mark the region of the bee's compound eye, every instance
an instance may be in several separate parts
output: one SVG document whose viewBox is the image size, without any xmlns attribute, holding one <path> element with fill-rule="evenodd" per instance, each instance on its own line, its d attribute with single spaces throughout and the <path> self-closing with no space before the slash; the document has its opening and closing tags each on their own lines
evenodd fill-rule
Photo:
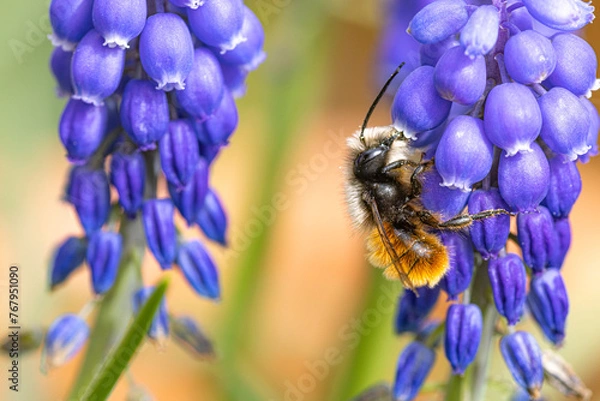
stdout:
<svg viewBox="0 0 600 401">
<path fill-rule="evenodd" d="M 380 166 L 382 166 L 384 161 L 383 157 L 388 149 L 380 146 L 363 151 L 356 157 L 354 164 L 354 170 L 357 175 L 363 175 L 377 172 Z M 380 162 L 374 162 L 379 158 Z"/>
</svg>

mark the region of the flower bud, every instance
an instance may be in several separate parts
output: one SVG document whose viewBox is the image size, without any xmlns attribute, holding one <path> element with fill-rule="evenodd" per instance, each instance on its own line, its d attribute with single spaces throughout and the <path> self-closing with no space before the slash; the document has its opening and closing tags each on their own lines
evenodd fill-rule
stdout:
<svg viewBox="0 0 600 401">
<path fill-rule="evenodd" d="M 472 185 L 486 177 L 491 169 L 493 161 L 493 146 L 486 136 L 484 130 L 483 122 L 479 119 L 463 115 L 455 118 L 449 123 L 438 145 L 435 155 L 435 162 L 437 169 L 443 180 L 441 185 L 466 191 L 470 191 Z"/>
<path fill-rule="evenodd" d="M 205 0 L 169 0 L 169 2 L 173 5 L 177 7 L 184 8 L 189 8 L 194 10 L 201 6 L 203 6 L 205 2 Z"/>
<path fill-rule="evenodd" d="M 210 46 L 219 48 L 222 53 L 232 50 L 239 44 L 245 41 L 246 37 L 241 32 L 244 20 L 244 6 L 242 0 L 223 0 L 219 1 L 210 1 L 195 10 L 188 9 L 188 18 L 191 30 L 200 41 Z"/>
<path fill-rule="evenodd" d="M 156 341 L 161 345 L 169 334 L 169 321 L 166 304 L 165 297 L 163 297 L 160 303 L 160 305 L 154 317 L 148 332 L 148 337 Z M 134 313 L 137 314 L 154 291 L 155 287 L 145 287 L 134 293 L 133 302 Z"/>
<path fill-rule="evenodd" d="M 551 28 L 564 31 L 570 31 L 579 30 L 589 23 L 594 19 L 594 8 L 590 4 L 583 1 L 575 0 L 523 0 L 523 2 L 532 16 L 541 23 Z"/>
<path fill-rule="evenodd" d="M 143 155 L 138 151 L 128 154 L 122 151 L 116 151 L 112 157 L 111 164 L 110 179 L 112 184 L 116 189 L 119 195 L 119 203 L 127 215 L 131 218 L 135 217 L 138 210 L 142 207 L 145 187 L 146 171 L 145 163 Z"/>
<path fill-rule="evenodd" d="M 192 123 L 194 127 L 198 140 L 203 144 L 214 145 L 227 143 L 229 138 L 236 129 L 238 122 L 238 111 L 233 97 L 228 90 L 225 90 L 219 106 L 211 117 L 203 121 L 199 119 L 192 119 Z"/>
<path fill-rule="evenodd" d="M 490 260 L 488 266 L 488 273 L 493 295 L 495 305 L 498 312 L 507 319 L 509 325 L 514 325 L 520 320 L 523 315 L 526 297 L 526 286 L 527 276 L 524 264 L 518 255 L 510 253 L 499 258 Z"/>
<path fill-rule="evenodd" d="M 211 116 L 219 106 L 223 97 L 225 87 L 220 65 L 218 61 L 211 51 L 206 48 L 197 48 L 194 52 L 194 64 L 192 69 L 186 80 L 186 88 L 176 92 L 177 99 L 181 107 L 192 116 L 201 119 L 205 119 Z"/>
<path fill-rule="evenodd" d="M 89 30 L 93 29 L 92 18 L 92 8 L 93 0 L 52 0 L 50 6 L 50 22 L 52 26 L 53 32 L 49 37 L 54 46 L 60 46 L 66 51 L 73 50 L 77 42 L 81 40 Z"/>
<path fill-rule="evenodd" d="M 212 240 L 224 246 L 227 245 L 226 235 L 227 227 L 227 218 L 225 210 L 218 196 L 213 189 L 209 188 L 204 199 L 204 203 L 198 214 L 197 222 L 206 236 Z"/>
<path fill-rule="evenodd" d="M 66 200 L 74 205 L 81 223 L 86 233 L 90 235 L 94 232 L 99 230 L 108 219 L 110 208 L 110 194 L 108 180 L 104 171 L 100 169 L 92 169 L 86 166 L 76 166 L 71 171 L 66 193 Z"/>
<path fill-rule="evenodd" d="M 69 275 L 83 263 L 85 259 L 87 244 L 84 238 L 79 238 L 71 236 L 66 239 L 57 249 L 54 256 L 50 271 L 50 288 L 53 289 L 67 279 Z"/>
<path fill-rule="evenodd" d="M 173 202 L 189 226 L 195 223 L 200 212 L 204 204 L 205 198 L 208 191 L 208 180 L 209 176 L 208 163 L 201 157 L 193 177 L 188 185 L 182 189 L 178 189 L 175 185 L 169 183 L 168 187 L 171 198 Z"/>
<path fill-rule="evenodd" d="M 498 183 L 501 196 L 513 211 L 526 212 L 535 210 L 547 194 L 549 186 L 550 172 L 549 164 L 543 151 L 537 143 L 531 143 L 532 152 L 519 153 L 508 158 L 505 151 L 501 153 L 498 170 Z"/>
<path fill-rule="evenodd" d="M 525 85 L 542 82 L 553 72 L 557 62 L 557 58 L 554 49 L 550 40 L 538 32 L 531 30 L 526 30 L 510 37 L 505 45 L 504 58 L 506 69 L 511 78 L 520 83 Z"/>
<path fill-rule="evenodd" d="M 580 100 L 589 113 L 590 124 L 588 132 L 587 137 L 586 143 L 590 148 L 586 154 L 579 157 L 579 160 L 583 163 L 587 163 L 592 156 L 596 156 L 598 153 L 598 135 L 600 127 L 600 117 L 595 107 L 589 100 L 584 98 L 580 98 Z"/>
<path fill-rule="evenodd" d="M 426 6 L 419 11 L 410 22 L 408 32 L 419 42 L 423 44 L 436 43 L 458 32 L 467 22 L 469 17 L 465 3 L 461 0 L 438 0 Z"/>
<path fill-rule="evenodd" d="M 224 145 L 223 144 L 213 145 L 208 145 L 200 143 L 199 142 L 199 146 L 200 156 L 210 165 L 218 155 L 220 151 L 223 147 Z"/>
<path fill-rule="evenodd" d="M 453 373 L 462 375 L 466 369 L 473 361 L 477 352 L 481 338 L 483 321 L 481 312 L 478 306 L 474 305 L 454 304 L 449 307 L 447 314 L 445 334 L 445 354 L 453 369 Z"/>
<path fill-rule="evenodd" d="M 564 33 L 555 35 L 552 39 L 552 43 L 557 57 L 557 65 L 553 72 L 548 78 L 548 83 L 556 87 L 561 87 L 567 89 L 576 96 L 589 95 L 596 83 L 597 57 L 592 47 L 583 39 L 573 34 Z M 585 4 L 578 1 L 577 3 Z"/>
<path fill-rule="evenodd" d="M 73 98 L 82 100 L 87 103 L 91 103 L 95 105 L 102 105 L 104 99 L 113 94 L 119 86 L 123 74 L 125 59 L 125 50 L 120 48 L 110 48 L 103 45 L 103 39 L 98 32 L 94 30 L 90 30 L 77 46 L 73 55 L 71 67 L 71 73 L 74 90 L 74 94 Z"/>
<path fill-rule="evenodd" d="M 452 103 L 440 97 L 435 87 L 433 78 L 434 72 L 434 68 L 430 66 L 421 66 L 413 71 L 401 84 L 395 96 L 391 112 L 394 127 L 398 130 L 404 133 L 407 138 L 412 139 L 416 133 L 432 129 L 440 125 L 445 121 L 449 114 Z"/>
<path fill-rule="evenodd" d="M 439 60 L 435 67 L 434 76 L 434 83 L 437 90 L 442 98 L 464 105 L 470 105 L 475 103 L 483 95 L 486 85 L 486 68 L 485 59 L 482 57 L 471 58 L 464 54 L 464 48 L 457 46 L 446 51 Z"/>
<path fill-rule="evenodd" d="M 568 90 L 560 87 L 555 87 L 543 95 L 539 99 L 539 104 L 543 119 L 542 129 L 540 135 L 549 148 L 557 153 L 565 155 L 568 159 L 572 161 L 576 160 L 578 156 L 586 154 L 590 148 L 587 144 L 588 133 L 590 124 L 589 117 L 589 113 L 579 99 Z"/>
<path fill-rule="evenodd" d="M 151 82 L 133 79 L 127 83 L 124 89 L 120 112 L 121 124 L 132 140 L 139 146 L 141 150 L 147 150 L 155 148 L 155 143 L 167 132 L 169 123 L 169 108 L 166 94 L 160 90 L 156 90 Z"/>
<path fill-rule="evenodd" d="M 427 65 L 435 67 L 437 63 L 442 56 L 448 50 L 459 45 L 455 37 L 451 36 L 446 39 L 436 43 L 421 45 L 419 49 L 420 59 L 420 63 L 423 65 Z"/>
<path fill-rule="evenodd" d="M 49 328 L 45 338 L 43 359 L 45 364 L 49 367 L 56 367 L 64 364 L 73 358 L 82 348 L 89 336 L 89 329 L 85 321 L 79 316 L 72 314 L 65 314 L 54 321 Z"/>
<path fill-rule="evenodd" d="M 487 97 L 484 114 L 485 131 L 491 143 L 506 151 L 507 156 L 512 156 L 520 152 L 529 152 L 533 141 L 538 137 L 542 126 L 542 115 L 537 100 L 529 88 L 517 83 L 507 83 L 496 86 L 492 89 Z"/>
<path fill-rule="evenodd" d="M 464 54 L 472 58 L 488 54 L 493 48 L 497 42 L 499 27 L 499 10 L 495 6 L 489 5 L 483 5 L 476 8 L 469 18 L 466 24 L 461 31 L 460 38 L 460 42 L 464 50 Z"/>
<path fill-rule="evenodd" d="M 79 164 L 83 164 L 91 157 L 101 144 L 106 134 L 108 119 L 108 114 L 107 109 L 104 105 L 100 106 L 95 106 L 76 99 L 70 99 L 64 109 L 59 125 L 59 133 L 61 141 L 67 151 L 67 157 L 72 163 Z"/>
<path fill-rule="evenodd" d="M 475 248 L 481 255 L 484 260 L 497 257 L 500 251 L 504 248 L 510 233 L 510 217 L 507 215 L 501 215 L 474 222 L 470 227 L 470 235 Z M 497 188 L 491 188 L 487 190 L 480 189 L 473 192 L 470 197 L 468 204 L 468 210 L 470 214 L 476 214 L 485 210 L 498 209 L 508 209 Z"/>
<path fill-rule="evenodd" d="M 536 272 L 542 272 L 544 268 L 549 267 L 550 260 L 556 260 L 556 253 L 558 250 L 558 239 L 554 229 L 554 225 L 552 217 L 546 207 L 540 206 L 537 212 L 526 213 L 518 215 L 517 220 L 518 239 L 522 251 L 524 262 Z M 559 266 L 550 266 L 554 268 Z"/>
<path fill-rule="evenodd" d="M 166 91 L 184 89 L 186 79 L 192 68 L 194 61 L 194 49 L 190 33 L 184 21 L 178 15 L 171 13 L 159 13 L 151 16 L 147 19 L 145 27 L 140 36 L 139 45 L 140 60 L 145 71 L 157 84 L 157 88 Z"/>
<path fill-rule="evenodd" d="M 548 209 L 554 218 L 560 218 L 568 216 L 582 189 L 582 184 L 580 175 L 575 162 L 565 162 L 559 157 L 554 157 L 549 160 L 550 170 L 550 184 L 548 193 L 543 203 Z"/>
<path fill-rule="evenodd" d="M 542 364 L 541 351 L 537 343 L 532 335 L 523 331 L 518 331 L 502 338 L 500 342 L 500 349 L 506 364 L 514 379 L 522 388 L 526 389 L 533 399 L 539 398 L 540 392 L 544 378 L 544 373 Z"/>
<path fill-rule="evenodd" d="M 142 209 L 142 218 L 144 226 L 147 243 L 149 248 L 159 263 L 162 269 L 169 269 L 175 259 L 176 253 L 176 233 L 173 220 L 174 208 L 172 202 L 167 199 L 153 199 L 145 202 Z"/>
<path fill-rule="evenodd" d="M 428 171 L 424 172 L 420 177 L 423 186 L 421 200 L 426 209 L 438 213 L 445 221 L 461 213 L 468 201 L 471 192 L 464 191 L 457 189 L 452 189 L 442 185 L 442 178 L 434 167 Z"/>
<path fill-rule="evenodd" d="M 50 62 L 50 67 L 57 83 L 57 87 L 56 91 L 58 96 L 71 96 L 73 89 L 71 79 L 71 63 L 73 52 L 71 51 L 65 51 L 60 47 L 56 47 L 53 51 Z"/>
<path fill-rule="evenodd" d="M 554 223 L 554 227 L 558 240 L 558 250 L 554 256 L 554 258 L 550 260 L 550 266 L 558 268 L 562 267 L 566 256 L 570 247 L 571 241 L 571 230 L 569 220 L 567 216 L 563 218 L 555 219 Z"/>
<path fill-rule="evenodd" d="M 197 293 L 201 296 L 216 300 L 220 298 L 220 290 L 218 274 L 216 267 L 212 259 L 203 246 L 199 241 L 190 241 L 180 245 L 177 256 L 177 263 L 188 282 Z"/>
<path fill-rule="evenodd" d="M 230 91 L 234 98 L 240 98 L 244 96 L 246 92 L 246 86 L 245 81 L 247 76 L 249 72 L 242 67 L 241 66 L 233 65 L 222 64 L 221 67 L 224 79 L 224 83 L 229 91 Z"/>
<path fill-rule="evenodd" d="M 510 12 L 509 17 L 509 22 L 514 25 L 522 31 L 530 30 L 534 29 L 533 26 L 533 19 L 528 11 L 526 7 L 519 7 L 521 8 L 514 9 Z"/>
<path fill-rule="evenodd" d="M 122 238 L 120 234 L 112 232 L 99 231 L 91 236 L 86 256 L 87 262 L 90 267 L 93 287 L 95 294 L 104 294 L 111 288 L 114 283 L 117 274 L 122 252 Z"/>
<path fill-rule="evenodd" d="M 174 185 L 179 189 L 183 189 L 191 180 L 196 170 L 200 158 L 197 139 L 190 123 L 186 120 L 174 120 L 169 123 L 169 130 L 161 139 L 159 145 L 160 158 L 163 171 L 168 182 Z"/>
<path fill-rule="evenodd" d="M 530 291 L 527 298 L 527 305 L 531 313 L 546 337 L 549 340 L 554 344 L 560 346 L 564 340 L 566 320 L 569 309 L 569 302 L 565 286 L 559 270 L 555 269 L 548 269 L 542 273 L 533 277 L 530 284 Z"/>
<path fill-rule="evenodd" d="M 437 286 L 432 289 L 427 287 L 420 287 L 416 289 L 417 295 L 412 291 L 404 291 L 400 297 L 397 311 L 395 319 L 395 333 L 400 334 L 407 332 L 412 332 L 416 333 L 421 327 L 427 317 L 435 305 L 439 296 L 440 288 L 441 287 Z"/>
<path fill-rule="evenodd" d="M 450 265 L 446 274 L 440 282 L 440 286 L 448 295 L 448 300 L 456 300 L 459 294 L 463 292 L 469 287 L 474 271 L 474 254 L 473 247 L 470 240 L 461 233 L 446 232 L 442 232 L 441 237 L 442 241 L 448 252 L 449 256 Z"/>
<path fill-rule="evenodd" d="M 244 12 L 243 23 L 240 35 L 246 38 L 247 40 L 239 44 L 233 49 L 222 54 L 217 51 L 217 56 L 220 62 L 228 64 L 233 64 L 242 66 L 249 71 L 255 70 L 264 60 L 266 55 L 262 49 L 264 42 L 264 31 L 261 22 L 251 10 L 247 7 L 243 6 Z"/>
<path fill-rule="evenodd" d="M 181 346 L 188 351 L 194 356 L 201 358 L 211 358 L 215 356 L 215 351 L 212 342 L 207 337 L 195 321 L 191 317 L 185 316 L 179 316 L 171 319 L 173 339 Z"/>
<path fill-rule="evenodd" d="M 94 0 L 92 15 L 94 27 L 105 40 L 104 45 L 112 48 L 117 46 L 123 49 L 129 48 L 128 42 L 139 36 L 143 29 L 146 21 L 147 13 L 146 0 L 131 0 L 123 2 L 116 0 Z"/>
<path fill-rule="evenodd" d="M 395 401 L 409 401 L 414 399 L 419 391 L 434 364 L 435 358 L 435 352 L 421 343 L 416 341 L 409 344 L 401 353 L 398 360 L 395 380 L 393 392 Z"/>
</svg>

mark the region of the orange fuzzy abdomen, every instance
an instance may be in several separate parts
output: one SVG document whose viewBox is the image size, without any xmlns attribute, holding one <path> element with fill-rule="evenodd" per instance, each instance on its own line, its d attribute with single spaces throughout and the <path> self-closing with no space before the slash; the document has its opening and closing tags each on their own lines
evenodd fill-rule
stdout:
<svg viewBox="0 0 600 401">
<path fill-rule="evenodd" d="M 391 225 L 386 225 L 387 236 L 399 259 L 394 265 L 391 257 L 376 227 L 371 233 L 367 241 L 367 247 L 369 251 L 369 260 L 375 267 L 385 268 L 384 275 L 389 279 L 400 279 L 397 268 L 406 274 L 414 287 L 420 287 L 425 286 L 434 287 L 446 273 L 449 267 L 449 260 L 446 248 L 435 235 L 420 231 L 411 236 L 407 233 L 401 233 L 401 238 Z"/>
</svg>

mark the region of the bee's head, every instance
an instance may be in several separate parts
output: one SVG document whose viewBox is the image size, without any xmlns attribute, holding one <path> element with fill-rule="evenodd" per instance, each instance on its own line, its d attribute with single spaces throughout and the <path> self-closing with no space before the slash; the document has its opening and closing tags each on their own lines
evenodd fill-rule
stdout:
<svg viewBox="0 0 600 401">
<path fill-rule="evenodd" d="M 367 149 L 358 154 L 354 161 L 353 171 L 356 177 L 364 180 L 373 179 L 380 175 L 382 170 L 385 166 L 387 161 L 387 156 L 390 149 L 391 145 L 398 136 L 390 136 L 378 145 Z"/>
</svg>

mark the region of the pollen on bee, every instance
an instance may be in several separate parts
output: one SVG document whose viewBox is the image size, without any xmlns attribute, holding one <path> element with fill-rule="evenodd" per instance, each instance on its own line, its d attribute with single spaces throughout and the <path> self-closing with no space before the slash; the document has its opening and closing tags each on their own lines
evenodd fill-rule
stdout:
<svg viewBox="0 0 600 401">
<path fill-rule="evenodd" d="M 399 260 L 394 261 L 387 249 L 383 239 L 376 228 L 371 231 L 367 241 L 367 248 L 369 252 L 369 261 L 376 267 L 383 268 L 385 277 L 391 280 L 403 280 L 398 273 L 398 269 L 405 274 L 413 287 L 429 286 L 430 288 L 438 284 L 449 268 L 449 260 L 447 250 L 438 238 L 434 235 L 429 233 L 419 236 L 411 236 L 412 240 L 407 244 L 407 240 L 399 237 L 391 225 L 386 225 L 386 231 L 387 237 Z"/>
</svg>

